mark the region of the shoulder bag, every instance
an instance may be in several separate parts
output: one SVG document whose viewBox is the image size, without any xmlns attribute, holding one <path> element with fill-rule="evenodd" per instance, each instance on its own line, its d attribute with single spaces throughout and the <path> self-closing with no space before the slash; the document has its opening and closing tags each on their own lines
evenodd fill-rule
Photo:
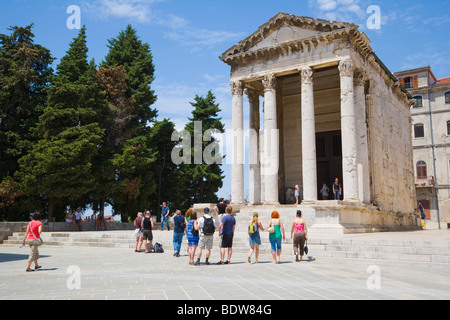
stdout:
<svg viewBox="0 0 450 320">
<path fill-rule="evenodd" d="M 29 225 L 30 229 L 30 230 L 34 237 L 34 239 L 30 241 L 29 240 L 29 244 L 37 246 L 41 246 L 43 245 L 43 241 L 41 237 L 37 238 L 32 229 L 31 224 L 30 227 Z"/>
</svg>

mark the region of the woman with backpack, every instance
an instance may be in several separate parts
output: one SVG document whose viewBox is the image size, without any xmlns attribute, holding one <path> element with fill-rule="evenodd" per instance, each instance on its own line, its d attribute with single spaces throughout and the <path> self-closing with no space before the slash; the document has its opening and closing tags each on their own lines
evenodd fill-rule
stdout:
<svg viewBox="0 0 450 320">
<path fill-rule="evenodd" d="M 253 218 L 249 223 L 249 238 L 250 250 L 248 260 L 249 263 L 251 263 L 251 257 L 253 253 L 254 251 L 255 253 L 255 262 L 258 263 L 259 252 L 259 248 L 261 244 L 260 231 L 260 230 L 264 231 L 264 229 L 261 223 L 258 219 L 258 213 L 254 212 L 256 213 L 253 213 Z"/>
</svg>

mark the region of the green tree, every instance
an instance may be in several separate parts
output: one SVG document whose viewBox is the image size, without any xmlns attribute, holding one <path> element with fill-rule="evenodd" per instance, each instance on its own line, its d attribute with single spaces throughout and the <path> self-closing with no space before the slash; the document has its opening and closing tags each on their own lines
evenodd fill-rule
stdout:
<svg viewBox="0 0 450 320">
<path fill-rule="evenodd" d="M 0 189 L 5 191 L 0 198 L 0 216 L 9 220 L 19 220 L 21 213 L 30 211 L 29 206 L 40 206 L 35 203 L 29 203 L 31 197 L 23 197 L 23 193 L 19 191 L 17 184 L 13 177 L 19 166 L 18 160 L 29 151 L 35 139 L 30 133 L 30 128 L 36 125 L 41 114 L 47 98 L 45 89 L 48 85 L 48 80 L 53 71 L 51 65 L 54 59 L 49 50 L 42 46 L 34 43 L 33 24 L 25 27 L 16 26 L 8 28 L 11 34 L 0 34 Z"/>
<path fill-rule="evenodd" d="M 183 183 L 184 179 L 183 173 L 180 171 L 180 167 L 173 162 L 171 158 L 172 150 L 176 146 L 177 142 L 172 141 L 172 134 L 176 131 L 174 123 L 168 119 L 155 122 L 151 129 L 149 143 L 155 150 L 156 159 L 152 167 L 153 168 L 156 185 L 155 195 L 150 203 L 150 207 L 156 213 L 160 211 L 160 206 L 163 202 L 167 202 L 174 213 L 174 209 L 179 209 L 184 210 L 189 207 L 184 198 L 183 188 L 185 184 Z"/>
<path fill-rule="evenodd" d="M 154 167 L 156 152 L 154 146 L 150 143 L 151 125 L 156 119 L 157 111 L 151 108 L 157 98 L 151 87 L 154 77 L 155 68 L 153 62 L 150 46 L 139 39 L 135 30 L 129 24 L 125 30 L 121 31 L 117 38 L 109 40 L 109 51 L 101 65 L 98 75 L 98 80 L 105 93 L 110 106 L 111 117 L 106 119 L 102 126 L 106 131 L 106 140 L 102 147 L 102 170 L 98 170 L 106 179 L 106 185 L 112 185 L 112 190 L 109 202 L 113 207 L 114 213 L 122 215 L 122 221 L 126 221 L 136 215 L 138 211 L 148 208 L 154 197 L 155 188 Z"/>
<path fill-rule="evenodd" d="M 153 58 L 149 44 L 142 42 L 139 38 L 135 29 L 130 25 L 123 31 L 121 31 L 117 38 L 109 40 L 109 51 L 104 62 L 100 63 L 102 68 L 112 68 L 122 66 L 126 72 L 126 80 L 127 84 L 126 97 L 129 98 L 133 97 L 136 102 L 136 116 L 130 125 L 134 127 L 146 128 L 149 121 L 153 121 L 157 116 L 157 111 L 150 107 L 156 102 L 157 98 L 154 91 L 150 88 L 154 78 L 155 67 L 153 63 Z"/>
<path fill-rule="evenodd" d="M 223 173 L 220 162 L 207 163 L 204 158 L 201 164 L 196 161 L 195 152 L 199 152 L 198 145 L 195 149 L 197 143 L 201 142 L 202 147 L 200 151 L 203 153 L 206 149 L 212 159 L 224 158 L 215 153 L 217 149 L 208 150 L 209 145 L 210 146 L 217 141 L 212 134 L 210 141 L 203 141 L 206 133 L 211 130 L 224 133 L 224 126 L 217 114 L 221 111 L 213 93 L 210 90 L 205 97 L 196 95 L 195 102 L 191 102 L 191 106 L 195 108 L 192 112 L 192 118 L 188 118 L 190 122 L 186 125 L 185 129 L 190 133 L 192 150 L 191 155 L 191 164 L 185 164 L 181 165 L 181 169 L 184 173 L 186 178 L 184 189 L 186 193 L 185 196 L 189 201 L 189 205 L 196 203 L 213 203 L 218 201 L 216 194 L 223 185 Z M 201 124 L 201 130 L 195 130 L 197 121 L 197 126 Z"/>
<path fill-rule="evenodd" d="M 87 205 L 89 193 L 97 188 L 97 181 L 92 169 L 92 161 L 97 154 L 105 131 L 97 123 L 99 116 L 107 111 L 107 103 L 96 81 L 96 67 L 94 61 L 88 62 L 86 39 L 86 30 L 84 26 L 70 45 L 69 49 L 57 68 L 57 74 L 51 78 L 52 86 L 47 89 L 48 101 L 36 127 L 32 131 L 38 140 L 29 153 L 20 160 L 20 169 L 16 175 L 20 182 L 24 192 L 31 194 L 42 194 L 48 201 L 48 216 L 49 220 L 63 217 L 62 209 L 68 204 L 79 206 Z M 54 216 L 54 208 L 61 209 L 59 217 Z"/>
</svg>

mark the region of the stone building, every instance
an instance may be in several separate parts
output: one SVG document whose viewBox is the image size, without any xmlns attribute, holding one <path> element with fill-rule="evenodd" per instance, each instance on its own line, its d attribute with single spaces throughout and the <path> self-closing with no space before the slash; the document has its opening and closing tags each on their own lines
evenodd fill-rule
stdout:
<svg viewBox="0 0 450 320">
<path fill-rule="evenodd" d="M 436 228 L 446 229 L 450 223 L 450 97 L 450 77 L 437 79 L 431 70 L 430 66 L 398 72 L 394 74 L 400 82 L 417 102 L 411 106 L 412 124 L 412 133 L 415 171 L 417 199 L 424 207 L 427 218 L 427 228 Z"/>
<path fill-rule="evenodd" d="M 269 212 L 275 207 L 281 210 L 289 202 L 285 194 L 300 184 L 301 207 L 315 227 L 338 232 L 362 232 L 369 229 L 397 229 L 417 227 L 417 211 L 412 154 L 410 105 L 415 102 L 371 49 L 370 40 L 351 23 L 329 21 L 279 13 L 248 37 L 224 52 L 220 59 L 231 67 L 233 150 L 232 159 L 232 204 L 238 207 L 244 203 L 244 97 L 248 98 L 250 107 L 249 162 L 249 196 L 250 208 L 242 207 L 241 211 L 264 210 Z M 329 188 L 336 177 L 342 183 L 343 193 L 339 200 L 322 200 L 319 191 L 325 182 Z M 370 202 L 376 195 L 378 207 L 370 206 Z"/>
</svg>

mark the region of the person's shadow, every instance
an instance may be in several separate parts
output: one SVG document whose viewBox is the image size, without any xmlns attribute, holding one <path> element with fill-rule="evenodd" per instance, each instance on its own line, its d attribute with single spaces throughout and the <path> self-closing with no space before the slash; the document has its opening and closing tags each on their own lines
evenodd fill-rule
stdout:
<svg viewBox="0 0 450 320">
<path fill-rule="evenodd" d="M 7 262 L 23 260 L 28 260 L 29 256 L 29 254 L 22 254 L 4 253 L 0 253 L 0 263 Z M 40 255 L 40 259 L 43 258 L 49 257 L 51 256 L 45 255 Z"/>
</svg>

